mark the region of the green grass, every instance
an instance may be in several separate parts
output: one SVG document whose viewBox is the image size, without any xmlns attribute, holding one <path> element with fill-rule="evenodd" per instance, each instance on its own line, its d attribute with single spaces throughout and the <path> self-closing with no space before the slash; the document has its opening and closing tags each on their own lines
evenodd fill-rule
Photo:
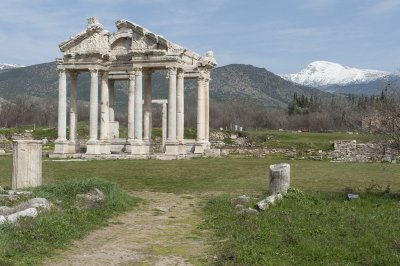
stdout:
<svg viewBox="0 0 400 266">
<path fill-rule="evenodd" d="M 333 141 L 338 140 L 356 140 L 360 143 L 363 143 L 374 140 L 375 136 L 370 134 L 350 134 L 343 132 L 322 133 L 306 132 L 287 131 L 265 130 L 260 130 L 256 131 L 247 131 L 242 133 L 255 143 L 271 148 L 295 148 L 300 150 L 309 149 L 322 150 L 324 151 L 333 150 Z"/>
<path fill-rule="evenodd" d="M 267 189 L 268 169 L 269 164 L 285 162 L 291 164 L 292 185 L 306 191 L 320 191 L 333 192 L 342 191 L 345 187 L 362 188 L 374 182 L 384 187 L 389 184 L 393 190 L 400 190 L 400 164 L 368 163 L 333 163 L 326 161 L 290 160 L 275 156 L 263 158 L 232 156 L 227 158 L 211 159 L 199 159 L 170 161 L 152 160 L 120 160 L 98 161 L 43 161 L 43 177 L 44 183 L 58 183 L 66 181 L 72 178 L 82 179 L 90 177 L 99 177 L 109 180 L 118 184 L 126 190 L 144 190 L 181 193 L 190 192 L 221 191 L 236 193 L 246 193 L 259 192 Z M 12 156 L 0 156 L 0 186 L 11 186 Z"/>
<path fill-rule="evenodd" d="M 400 219 L 399 198 L 389 198 L 381 193 L 370 194 L 362 193 L 360 200 L 352 201 L 345 200 L 345 193 L 309 193 L 305 194 L 298 192 L 290 193 L 278 204 L 255 216 L 246 217 L 236 216 L 236 210 L 229 206 L 229 197 L 223 196 L 210 200 L 205 209 L 207 218 L 205 228 L 213 230 L 215 234 L 214 251 L 217 256 L 215 263 L 219 265 L 400 265 Z"/>
<path fill-rule="evenodd" d="M 17 225 L 6 224 L 0 225 L 0 265 L 33 265 L 37 264 L 44 258 L 54 254 L 58 250 L 66 248 L 73 240 L 82 238 L 91 230 L 107 225 L 107 219 L 133 207 L 139 201 L 129 196 L 113 183 L 99 179 L 85 179 L 65 182 L 56 185 L 52 184 L 39 187 L 33 190 L 34 197 L 44 197 L 50 200 L 54 205 L 51 211 L 42 213 L 36 219 L 28 218 L 20 219 Z M 106 199 L 105 203 L 98 207 L 87 210 L 81 210 L 75 207 L 75 198 L 76 194 L 82 194 L 87 192 L 94 188 L 98 188 L 106 195 Z"/>
</svg>

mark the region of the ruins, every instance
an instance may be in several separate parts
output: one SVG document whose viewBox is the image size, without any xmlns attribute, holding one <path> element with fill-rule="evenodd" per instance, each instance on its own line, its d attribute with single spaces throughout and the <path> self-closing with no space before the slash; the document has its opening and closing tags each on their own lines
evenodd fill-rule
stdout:
<svg viewBox="0 0 400 266">
<path fill-rule="evenodd" d="M 132 22 L 125 20 L 116 21 L 117 32 L 110 32 L 105 30 L 97 18 L 92 17 L 88 19 L 87 29 L 59 45 L 63 58 L 57 59 L 57 70 L 59 74 L 58 138 L 55 142 L 53 157 L 98 157 L 109 155 L 113 153 L 132 158 L 149 158 L 153 153 L 151 136 L 152 124 L 152 103 L 163 104 L 163 155 L 172 158 L 176 158 L 192 154 L 202 155 L 210 149 L 209 136 L 209 92 L 210 70 L 216 66 L 216 61 L 211 50 L 203 57 L 193 52 L 167 40 Z M 86 154 L 79 153 L 82 147 L 77 138 L 77 84 L 78 76 L 85 72 L 90 72 L 90 107 L 89 138 L 86 143 Z M 184 79 L 197 79 L 197 136 L 195 140 L 184 140 Z M 119 122 L 115 120 L 115 88 L 113 83 L 117 80 L 128 80 L 128 135 L 126 139 L 119 139 Z M 152 72 L 166 69 L 169 82 L 168 91 L 168 99 L 158 100 L 152 100 Z M 70 107 L 67 111 L 67 73 L 71 79 L 70 98 Z M 67 114 L 69 110 L 69 134 L 67 139 Z M 99 84 L 100 86 L 100 104 L 99 101 Z"/>
</svg>

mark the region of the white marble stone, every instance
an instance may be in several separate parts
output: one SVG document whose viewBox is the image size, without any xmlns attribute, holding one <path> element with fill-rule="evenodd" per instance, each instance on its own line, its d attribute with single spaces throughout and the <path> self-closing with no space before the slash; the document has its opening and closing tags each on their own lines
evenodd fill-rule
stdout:
<svg viewBox="0 0 400 266">
<path fill-rule="evenodd" d="M 40 186 L 42 183 L 42 141 L 38 140 L 14 140 L 13 143 L 13 161 L 12 184 L 12 189 L 19 189 L 23 188 Z"/>
</svg>

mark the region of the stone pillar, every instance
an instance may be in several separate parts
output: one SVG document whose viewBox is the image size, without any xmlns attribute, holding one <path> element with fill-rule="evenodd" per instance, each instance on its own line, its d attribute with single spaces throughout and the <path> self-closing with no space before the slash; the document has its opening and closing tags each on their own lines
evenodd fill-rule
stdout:
<svg viewBox="0 0 400 266">
<path fill-rule="evenodd" d="M 144 72 L 144 103 L 143 107 L 144 115 L 143 123 L 144 129 L 144 135 L 143 139 L 146 141 L 150 141 L 151 139 L 151 128 L 152 120 L 151 122 L 152 106 L 152 71 L 148 70 Z"/>
<path fill-rule="evenodd" d="M 14 140 L 13 143 L 13 161 L 12 184 L 12 189 L 20 189 L 24 188 L 40 186 L 42 183 L 42 141 L 38 140 Z"/>
<path fill-rule="evenodd" d="M 105 154 L 110 154 L 109 131 L 109 117 L 110 119 L 109 110 L 109 99 L 108 76 L 108 72 L 104 71 L 101 76 L 101 101 L 100 106 L 101 110 L 100 117 L 100 153 Z"/>
<path fill-rule="evenodd" d="M 135 123 L 135 116 L 134 118 L 135 112 L 135 76 L 134 72 L 129 74 L 128 91 L 128 141 L 133 141 L 135 134 L 135 126 L 134 121 Z"/>
<path fill-rule="evenodd" d="M 210 79 L 207 78 L 205 81 L 205 140 L 208 146 L 210 145 L 209 142 L 209 83 Z"/>
<path fill-rule="evenodd" d="M 143 111 L 142 98 L 143 100 L 142 94 L 143 90 L 142 85 L 142 69 L 140 68 L 136 68 L 135 71 L 135 96 L 134 103 L 135 101 L 134 107 L 135 111 L 134 118 L 134 127 L 135 139 L 139 144 L 142 140 L 143 130 Z"/>
<path fill-rule="evenodd" d="M 118 139 L 119 137 L 119 122 L 115 120 L 115 84 L 114 80 L 109 80 L 109 128 L 109 139 Z"/>
<path fill-rule="evenodd" d="M 181 69 L 179 69 L 177 77 L 177 107 L 176 111 L 177 135 L 177 139 L 179 143 L 183 143 L 184 135 L 184 71 Z"/>
<path fill-rule="evenodd" d="M 77 84 L 78 72 L 74 71 L 75 72 L 70 72 L 71 84 L 71 92 L 70 113 L 70 117 L 69 148 L 69 153 L 75 153 L 79 151 L 79 144 L 77 140 L 77 119 L 78 121 L 77 112 Z"/>
<path fill-rule="evenodd" d="M 177 130 L 176 123 L 176 98 L 177 92 L 176 83 L 177 69 L 173 67 L 172 67 L 168 69 L 169 87 L 168 108 L 168 133 L 167 140 L 169 141 L 176 142 L 176 134 Z"/>
<path fill-rule="evenodd" d="M 180 154 L 186 154 L 186 149 L 184 141 L 184 73 L 183 69 L 179 69 L 177 77 L 177 107 L 176 116 L 177 130 L 178 152 Z"/>
<path fill-rule="evenodd" d="M 177 97 L 177 68 L 171 66 L 168 70 L 169 86 L 168 109 L 168 118 L 167 116 L 168 121 L 167 125 L 168 129 L 167 140 L 165 146 L 165 155 L 178 155 L 179 151 L 177 139 L 177 127 L 176 123 L 177 115 L 176 111 L 177 103 L 176 105 Z"/>
<path fill-rule="evenodd" d="M 198 84 L 197 105 L 197 136 L 195 149 L 194 153 L 201 154 L 204 152 L 205 136 L 205 79 L 203 75 L 200 75 L 198 79 Z"/>
<path fill-rule="evenodd" d="M 86 154 L 99 154 L 100 151 L 98 143 L 98 75 L 99 69 L 89 69 L 91 78 L 90 93 L 90 108 L 89 135 L 89 139 L 87 143 L 87 150 Z"/>
<path fill-rule="evenodd" d="M 163 103 L 162 108 L 162 151 L 165 151 L 165 145 L 167 137 L 167 104 L 165 103 Z"/>
<path fill-rule="evenodd" d="M 59 77 L 59 81 L 58 104 L 58 137 L 55 141 L 55 147 L 54 154 L 63 154 L 68 152 L 68 143 L 66 137 L 67 109 L 66 111 L 67 105 L 67 90 L 66 77 L 66 73 L 65 69 L 58 69 Z"/>
</svg>

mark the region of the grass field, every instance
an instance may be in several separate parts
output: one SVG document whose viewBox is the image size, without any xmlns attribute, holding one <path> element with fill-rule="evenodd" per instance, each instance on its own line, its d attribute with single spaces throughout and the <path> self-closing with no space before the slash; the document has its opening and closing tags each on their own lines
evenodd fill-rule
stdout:
<svg viewBox="0 0 400 266">
<path fill-rule="evenodd" d="M 211 191 L 222 196 L 204 199 L 207 203 L 203 214 L 206 220 L 204 227 L 214 231 L 213 248 L 209 254 L 216 254 L 216 264 L 226 265 L 311 265 L 316 264 L 341 265 L 345 264 L 384 265 L 394 265 L 400 263 L 399 199 L 385 196 L 382 192 L 389 187 L 391 191 L 400 191 L 400 165 L 383 163 L 333 163 L 325 161 L 291 160 L 277 156 L 262 158 L 234 156 L 215 159 L 199 159 L 172 161 L 148 160 L 78 161 L 43 161 L 43 176 L 45 184 L 57 184 L 73 179 L 81 180 L 94 177 L 112 181 L 128 191 L 145 190 L 164 192 L 202 194 Z M 246 219 L 236 216 L 236 211 L 229 206 L 230 198 L 243 194 L 261 198 L 268 191 L 268 165 L 287 161 L 291 166 L 291 186 L 301 190 L 306 193 L 287 198 L 283 202 L 261 214 Z M 12 160 L 11 156 L 0 156 L 0 186 L 10 186 Z M 361 194 L 361 200 L 357 202 L 346 202 L 344 191 L 354 191 Z"/>
</svg>

